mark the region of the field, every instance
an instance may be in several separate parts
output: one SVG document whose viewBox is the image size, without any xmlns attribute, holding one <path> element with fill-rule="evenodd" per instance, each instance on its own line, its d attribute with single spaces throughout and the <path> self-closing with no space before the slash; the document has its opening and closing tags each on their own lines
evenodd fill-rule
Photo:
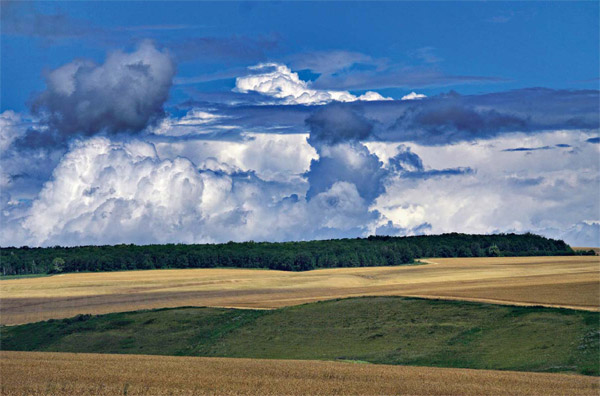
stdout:
<svg viewBox="0 0 600 396">
<path fill-rule="evenodd" d="M 325 394 L 466 395 L 597 395 L 600 389 L 598 378 L 557 374 L 522 373 L 518 372 L 373 365 L 336 362 L 183 357 L 79 354 L 26 352 L 0 352 L 1 394 L 7 396 L 36 395 L 158 395 L 283 395 Z M 27 380 L 22 381 L 25 373 Z"/>
<path fill-rule="evenodd" d="M 397 297 L 363 297 L 312 303 L 273 310 L 247 310 L 216 308 L 179 308 L 79 317 L 2 328 L 1 340 L 2 350 L 30 350 L 50 352 L 115 353 L 251 358 L 364 361 L 369 363 L 548 372 L 571 372 L 583 374 L 600 375 L 600 335 L 598 327 L 600 316 L 598 312 L 538 307 L 515 307 L 492 304 Z"/>
<path fill-rule="evenodd" d="M 600 247 L 572 247 L 573 250 L 578 251 L 587 251 L 592 250 L 594 251 L 596 255 L 600 255 Z"/>
<path fill-rule="evenodd" d="M 541 305 L 598 311 L 600 306 L 600 258 L 596 256 L 572 256 L 568 257 L 521 257 L 433 259 L 422 265 L 390 267 L 342 268 L 300 272 L 236 269 L 188 269 L 66 274 L 47 277 L 0 280 L 1 298 L 1 324 L 18 324 L 50 319 L 71 317 L 82 313 L 99 314 L 166 307 L 197 306 L 254 308 L 269 309 L 343 297 L 375 295 L 394 295 L 465 300 L 518 305 Z"/>
</svg>

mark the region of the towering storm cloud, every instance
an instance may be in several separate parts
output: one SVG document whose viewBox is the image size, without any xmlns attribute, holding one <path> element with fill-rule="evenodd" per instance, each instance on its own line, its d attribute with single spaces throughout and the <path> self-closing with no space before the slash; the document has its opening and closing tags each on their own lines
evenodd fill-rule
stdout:
<svg viewBox="0 0 600 396">
<path fill-rule="evenodd" d="M 112 133 L 125 132 L 137 132 L 145 128 L 148 124 L 164 115 L 163 106 L 168 97 L 175 71 L 175 67 L 168 53 L 157 49 L 151 42 L 143 42 L 134 52 L 128 53 L 119 51 L 109 54 L 104 63 L 99 65 L 89 60 L 77 59 L 46 74 L 46 90 L 37 95 L 33 103 L 33 111 L 61 135 L 65 137 L 75 134 L 90 135 L 100 132 Z"/>
<path fill-rule="evenodd" d="M 306 174 L 310 187 L 307 194 L 308 199 L 330 188 L 337 182 L 349 183 L 355 187 L 359 195 L 369 203 L 384 191 L 383 181 L 387 173 L 383 168 L 383 164 L 376 155 L 371 154 L 367 148 L 360 142 L 370 137 L 373 128 L 371 123 L 362 116 L 351 109 L 337 105 L 329 105 L 309 117 L 306 122 L 310 130 L 308 141 L 317 151 L 319 158 L 312 160 L 310 169 Z"/>
<path fill-rule="evenodd" d="M 32 245 L 120 243 L 124 241 L 139 243 L 176 242 L 225 242 L 229 240 L 284 240 L 349 236 L 365 232 L 371 223 L 378 220 L 378 214 L 369 210 L 367 202 L 361 197 L 354 184 L 338 180 L 308 201 L 301 194 L 306 187 L 296 182 L 268 182 L 249 172 L 234 169 L 213 159 L 213 169 L 201 169 L 188 158 L 160 159 L 154 145 L 137 140 L 125 142 L 113 142 L 106 138 L 96 137 L 74 143 L 19 224 L 11 224 L 10 230 L 3 229 L 3 241 L 19 240 Z"/>
</svg>

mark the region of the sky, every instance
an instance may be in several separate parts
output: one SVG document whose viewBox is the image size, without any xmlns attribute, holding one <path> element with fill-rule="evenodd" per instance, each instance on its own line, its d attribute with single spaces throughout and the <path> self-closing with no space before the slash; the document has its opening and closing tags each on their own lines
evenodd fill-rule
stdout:
<svg viewBox="0 0 600 396">
<path fill-rule="evenodd" d="M 479 233 L 532 232 L 565 240 L 574 246 L 600 246 L 600 178 L 599 3 L 594 1 L 566 2 L 34 2 L 1 2 L 0 96 L 0 246 L 39 246 L 135 243 L 214 243 L 232 241 L 276 241 L 455 232 Z"/>
</svg>

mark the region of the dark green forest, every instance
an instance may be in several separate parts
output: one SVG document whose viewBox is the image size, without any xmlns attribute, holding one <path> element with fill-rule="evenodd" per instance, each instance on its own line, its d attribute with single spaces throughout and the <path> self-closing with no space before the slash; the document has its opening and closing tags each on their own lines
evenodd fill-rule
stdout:
<svg viewBox="0 0 600 396">
<path fill-rule="evenodd" d="M 401 237 L 373 236 L 365 238 L 273 243 L 267 242 L 252 242 L 216 244 L 189 244 L 139 245 L 125 244 L 111 246 L 51 247 L 40 248 L 20 247 L 0 248 L 0 262 L 3 276 L 14 275 L 147 269 L 235 267 L 240 268 L 257 268 L 293 271 L 303 271 L 321 268 L 401 265 L 413 263 L 414 259 L 426 257 L 475 257 L 498 256 L 566 255 L 582 254 L 574 251 L 564 242 L 532 234 L 513 234 L 475 235 L 452 233 L 449 234 Z M 593 254 L 592 250 L 583 254 Z"/>
</svg>

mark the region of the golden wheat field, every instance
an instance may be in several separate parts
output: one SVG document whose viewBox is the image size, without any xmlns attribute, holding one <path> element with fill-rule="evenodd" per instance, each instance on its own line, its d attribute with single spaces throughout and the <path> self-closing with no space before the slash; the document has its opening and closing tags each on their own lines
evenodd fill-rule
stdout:
<svg viewBox="0 0 600 396">
<path fill-rule="evenodd" d="M 573 375 L 516 372 L 359 364 L 339 362 L 216 358 L 182 357 L 138 355 L 114 355 L 26 352 L 0 352 L 1 394 L 7 396 L 38 395 L 197 395 L 300 395 L 338 394 L 451 395 L 597 395 L 600 390 L 599 378 Z"/>
<path fill-rule="evenodd" d="M 427 264 L 412 266 L 326 269 L 303 272 L 289 272 L 269 270 L 225 269 L 188 269 L 69 274 L 47 277 L 6 280 L 0 281 L 0 324 L 17 324 L 49 319 L 69 317 L 82 313 L 96 314 L 154 308 L 186 306 L 212 306 L 268 309 L 334 298 L 373 295 L 393 295 L 466 300 L 506 304 L 558 306 L 598 311 L 600 307 L 600 256 L 575 256 L 569 257 L 461 258 L 431 259 Z"/>
</svg>

